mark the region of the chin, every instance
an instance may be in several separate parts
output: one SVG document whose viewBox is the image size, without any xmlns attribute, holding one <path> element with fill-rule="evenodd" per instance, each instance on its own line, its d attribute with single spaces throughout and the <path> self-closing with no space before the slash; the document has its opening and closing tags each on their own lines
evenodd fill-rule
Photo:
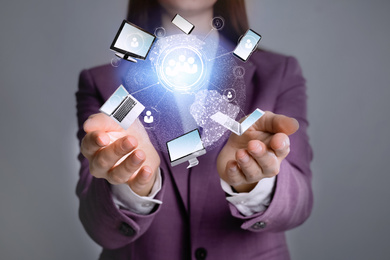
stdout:
<svg viewBox="0 0 390 260">
<path fill-rule="evenodd" d="M 217 0 L 159 0 L 158 2 L 167 10 L 172 13 L 178 13 L 184 15 L 188 14 L 189 15 L 193 14 L 194 13 L 200 12 L 210 8 L 214 5 Z"/>
</svg>

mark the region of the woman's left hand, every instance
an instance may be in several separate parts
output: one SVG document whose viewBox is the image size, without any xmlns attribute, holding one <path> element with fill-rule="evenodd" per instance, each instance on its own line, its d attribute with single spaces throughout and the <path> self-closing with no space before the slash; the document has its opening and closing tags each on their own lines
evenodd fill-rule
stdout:
<svg viewBox="0 0 390 260">
<path fill-rule="evenodd" d="M 221 179 L 225 181 L 230 185 L 238 192 L 248 192 L 252 190 L 261 179 L 276 176 L 279 172 L 281 162 L 288 154 L 290 150 L 290 145 L 289 136 L 298 130 L 299 126 L 298 121 L 292 118 L 282 115 L 278 115 L 267 111 L 264 115 L 241 136 L 232 133 L 217 159 L 217 169 Z"/>
</svg>

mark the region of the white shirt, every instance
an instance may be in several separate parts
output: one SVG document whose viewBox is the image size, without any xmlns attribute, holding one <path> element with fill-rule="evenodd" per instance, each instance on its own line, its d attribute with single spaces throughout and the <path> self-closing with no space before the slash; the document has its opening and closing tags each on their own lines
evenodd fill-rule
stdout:
<svg viewBox="0 0 390 260">
<path fill-rule="evenodd" d="M 237 208 L 239 212 L 245 216 L 250 216 L 254 214 L 265 210 L 271 202 L 271 197 L 275 182 L 275 176 L 270 178 L 265 178 L 258 182 L 254 189 L 248 193 L 238 193 L 234 192 L 231 186 L 221 179 L 221 186 L 225 193 L 229 194 L 231 196 L 226 198 L 228 202 L 232 204 Z M 130 210 L 135 213 L 146 215 L 151 212 L 156 204 L 162 204 L 162 201 L 153 198 L 161 190 L 162 180 L 160 168 L 158 174 L 149 196 L 140 196 L 132 191 L 128 184 L 112 185 L 112 189 L 113 199 L 116 205 L 121 206 Z"/>
</svg>

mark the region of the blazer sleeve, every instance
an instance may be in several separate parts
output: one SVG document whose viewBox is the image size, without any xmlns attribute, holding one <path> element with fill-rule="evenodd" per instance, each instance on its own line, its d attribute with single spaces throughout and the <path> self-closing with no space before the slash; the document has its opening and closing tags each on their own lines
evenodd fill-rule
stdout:
<svg viewBox="0 0 390 260">
<path fill-rule="evenodd" d="M 99 179 L 92 176 L 89 171 L 89 161 L 80 153 L 78 157 L 81 164 L 79 175 L 79 180 L 76 189 L 76 193 L 79 198 L 79 217 L 86 231 L 93 240 L 104 248 L 109 249 L 114 249 L 122 247 L 132 242 L 142 235 L 148 228 L 152 222 L 155 216 L 160 211 L 160 205 L 156 205 L 151 214 L 147 215 L 140 215 L 118 207 L 114 203 L 112 196 L 110 185 L 105 179 Z M 86 70 L 81 72 L 79 79 L 79 87 L 76 93 L 77 106 L 78 130 L 77 135 L 80 143 L 85 134 L 83 130 L 83 124 L 90 115 L 99 112 L 99 109 L 103 102 L 90 71 Z M 162 190 L 156 195 L 155 199 L 162 200 L 164 189 L 164 182 L 163 180 Z"/>
<path fill-rule="evenodd" d="M 281 164 L 279 173 L 276 179 L 276 185 L 273 197 L 269 206 L 265 211 L 257 213 L 248 217 L 241 215 L 233 205 L 229 205 L 232 215 L 244 221 L 240 228 L 256 232 L 276 232 L 285 231 L 301 224 L 308 218 L 311 212 L 313 203 L 313 198 L 311 184 L 311 174 L 310 164 L 312 157 L 312 150 L 309 144 L 309 139 L 307 134 L 308 120 L 307 122 L 306 87 L 299 64 L 295 58 L 290 57 L 285 59 L 281 75 L 282 75 L 274 110 L 275 113 L 289 116 L 298 120 L 300 126 L 298 131 L 290 136 L 291 150 L 289 154 Z"/>
</svg>

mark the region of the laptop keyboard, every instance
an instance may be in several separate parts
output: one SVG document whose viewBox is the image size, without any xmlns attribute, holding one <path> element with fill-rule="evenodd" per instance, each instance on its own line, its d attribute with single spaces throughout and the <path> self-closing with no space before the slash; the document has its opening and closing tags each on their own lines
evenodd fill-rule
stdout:
<svg viewBox="0 0 390 260">
<path fill-rule="evenodd" d="M 115 112 L 114 110 L 113 117 L 116 119 L 120 122 L 121 122 L 137 103 L 132 99 L 129 97 L 126 98 L 126 99 L 120 106 Z"/>
</svg>

